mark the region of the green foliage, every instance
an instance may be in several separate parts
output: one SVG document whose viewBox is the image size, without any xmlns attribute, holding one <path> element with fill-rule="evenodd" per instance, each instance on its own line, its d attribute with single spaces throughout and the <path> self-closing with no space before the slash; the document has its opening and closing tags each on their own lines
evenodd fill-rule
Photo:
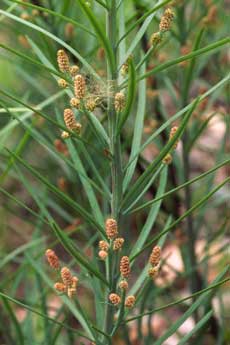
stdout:
<svg viewBox="0 0 230 345">
<path fill-rule="evenodd" d="M 227 344 L 229 340 L 225 325 L 228 307 L 225 303 L 226 287 L 230 279 L 227 261 L 229 218 L 226 209 L 229 202 L 229 137 L 230 121 L 227 111 L 229 103 L 227 60 L 228 23 L 224 10 L 224 1 L 166 1 L 102 0 L 65 0 L 61 1 L 43 0 L 2 0 L 0 6 L 1 41 L 0 46 L 0 177 L 1 225 L 0 343 L 20 345 L 34 344 L 55 345 L 63 344 L 108 345 L 116 344 L 169 345 L 172 338 L 178 344 L 205 344 L 209 341 L 218 345 Z M 77 97 L 74 76 L 57 64 L 57 51 L 64 49 L 72 66 L 77 65 L 86 85 L 86 92 L 74 108 L 70 100 Z M 60 270 L 52 270 L 44 259 L 47 248 L 54 249 L 59 258 L 60 267 L 67 267 L 78 280 L 76 290 L 73 279 L 67 285 Z M 124 244 L 120 250 L 114 250 L 115 241 L 108 233 L 105 223 L 108 218 L 116 219 L 119 238 L 124 238 Z M 129 256 L 131 275 L 126 279 L 130 287 L 125 291 L 119 287 L 122 277 L 119 267 L 122 256 Z M 161 31 L 152 44 L 153 34 L 159 32 L 159 23 L 171 7 L 174 17 L 166 32 Z M 150 252 L 155 245 L 161 248 L 161 260 L 154 266 L 149 259 Z M 71 125 L 63 116 L 64 108 L 74 111 Z M 63 292 L 55 289 L 54 284 L 62 279 L 65 284 Z M 135 304 L 130 309 L 127 305 L 127 296 L 135 296 Z M 119 294 L 120 303 L 113 305 L 110 293 Z M 195 325 L 184 332 L 181 327 L 189 320 Z M 106 250 L 97 249 L 101 240 L 108 242 Z M 122 97 L 121 104 L 116 105 L 116 93 Z M 71 127 L 73 123 L 81 126 L 81 132 Z M 160 333 L 155 326 L 157 321 L 162 324 Z M 156 270 L 156 276 L 151 277 L 151 269 Z M 178 268 L 174 253 L 181 264 Z M 170 128 L 177 126 L 173 135 Z"/>
</svg>

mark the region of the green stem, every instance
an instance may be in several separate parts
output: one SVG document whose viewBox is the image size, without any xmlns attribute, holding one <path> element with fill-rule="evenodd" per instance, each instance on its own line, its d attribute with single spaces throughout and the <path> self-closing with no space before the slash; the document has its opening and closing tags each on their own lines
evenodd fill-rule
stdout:
<svg viewBox="0 0 230 345">
<path fill-rule="evenodd" d="M 126 292 L 127 291 L 123 290 L 121 298 L 121 303 L 118 319 L 116 325 L 115 325 L 111 334 L 112 337 L 116 332 L 120 325 L 123 320 L 124 316 L 125 306 L 125 300 Z"/>
<path fill-rule="evenodd" d="M 121 201 L 122 191 L 122 170 L 121 157 L 120 136 L 116 136 L 116 112 L 114 106 L 114 97 L 117 87 L 117 64 L 116 33 L 117 29 L 116 20 L 116 0 L 111 0 L 111 4 L 107 16 L 107 36 L 112 48 L 115 63 L 114 65 L 108 64 L 108 102 L 108 119 L 110 143 L 110 148 L 112 156 L 111 169 L 111 189 L 112 194 L 111 201 L 111 214 L 114 219 L 116 219 L 119 227 L 119 220 L 120 216 L 119 211 L 119 206 Z M 116 272 L 115 261 L 116 257 L 111 250 L 110 252 L 110 258 L 108 268 L 109 283 L 110 289 L 105 292 L 107 293 L 116 292 Z M 113 328 L 113 321 L 115 309 L 112 304 L 106 304 L 105 319 L 104 329 L 105 333 L 110 334 Z M 109 343 L 111 345 L 111 338 Z"/>
<path fill-rule="evenodd" d="M 142 298 L 139 309 L 140 313 L 142 313 L 144 312 L 147 300 L 148 300 L 149 292 L 154 289 L 153 286 L 153 282 L 150 280 L 148 280 L 144 290 L 143 290 L 142 294 Z M 137 327 L 138 329 L 138 338 L 141 343 L 142 337 L 143 339 L 142 326 L 142 319 L 138 319 Z"/>
<path fill-rule="evenodd" d="M 152 45 L 146 53 L 142 59 L 136 67 L 136 71 L 138 71 L 141 66 L 147 61 L 150 56 L 150 55 L 154 53 L 158 45 L 158 43 L 156 43 Z"/>
<path fill-rule="evenodd" d="M 185 227 L 186 233 L 189 239 L 183 250 L 182 247 L 182 253 L 184 260 L 185 267 L 188 269 L 191 267 L 197 267 L 197 261 L 195 252 L 196 234 L 194 224 L 193 214 L 189 214 L 186 220 Z M 187 104 L 188 101 L 190 88 L 195 65 L 195 57 L 190 62 L 189 66 L 186 70 L 186 77 L 181 89 L 182 98 L 181 102 L 183 107 Z M 189 181 L 191 168 L 190 163 L 189 155 L 187 149 L 186 151 L 187 142 L 190 142 L 190 133 L 188 129 L 186 129 L 182 138 L 183 148 L 182 155 L 184 170 L 184 182 Z M 197 270 L 195 270 L 194 274 L 189 274 L 189 283 L 191 292 L 194 293 L 201 288 L 201 280 Z M 192 196 L 191 186 L 186 184 L 185 189 L 185 207 L 187 211 L 191 208 Z M 193 51 L 197 50 L 199 47 L 203 33 L 203 28 L 197 35 Z M 181 44 L 185 43 L 187 39 L 187 35 L 185 31 L 183 35 L 181 32 Z M 184 10 L 181 14 L 182 18 L 182 23 L 184 20 Z M 179 25 L 180 19 L 178 22 L 178 27 Z M 196 312 L 194 316 L 196 319 Z"/>
<path fill-rule="evenodd" d="M 108 9 L 107 3 L 106 5 L 104 2 L 100 0 L 96 0 L 96 2 L 106 9 L 107 11 Z"/>
</svg>

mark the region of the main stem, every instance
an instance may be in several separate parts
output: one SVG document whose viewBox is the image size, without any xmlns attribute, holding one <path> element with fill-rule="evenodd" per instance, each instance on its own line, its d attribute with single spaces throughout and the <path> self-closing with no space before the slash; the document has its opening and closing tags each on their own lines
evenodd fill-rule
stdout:
<svg viewBox="0 0 230 345">
<path fill-rule="evenodd" d="M 112 155 L 111 170 L 111 215 L 117 222 L 119 227 L 120 214 L 119 213 L 119 207 L 122 195 L 122 168 L 121 159 L 120 136 L 116 136 L 116 112 L 114 106 L 114 98 L 117 87 L 117 70 L 118 72 L 117 63 L 116 38 L 117 27 L 116 26 L 116 0 L 111 0 L 111 4 L 107 16 L 107 36 L 112 47 L 115 62 L 113 66 L 109 65 L 107 66 L 108 86 L 108 118 L 110 142 L 110 150 Z M 116 256 L 111 253 L 108 267 L 109 287 L 109 293 L 114 292 L 116 288 L 116 269 L 115 265 L 116 261 Z M 104 330 L 106 334 L 111 334 L 113 326 L 114 312 L 115 308 L 108 303 L 106 306 Z"/>
<path fill-rule="evenodd" d="M 193 267 L 197 267 L 197 263 L 195 251 L 196 235 L 194 227 L 194 221 L 192 215 L 188 215 L 186 222 L 186 232 L 188 239 L 187 246 L 186 244 L 189 262 L 189 268 Z M 183 153 L 182 158 L 183 158 L 184 178 L 185 182 L 189 180 L 190 176 L 190 170 L 191 168 L 190 163 L 189 154 L 186 149 L 186 144 L 189 140 L 189 132 L 186 128 L 184 134 L 182 138 L 183 149 Z M 180 29 L 180 40 L 181 46 L 185 44 L 187 39 L 187 35 L 185 15 L 185 8 L 183 5 L 178 11 L 178 25 Z M 195 273 L 191 273 L 189 276 L 189 280 L 190 288 L 191 292 L 194 293 L 199 290 L 199 282 L 200 280 L 197 272 L 195 269 Z M 182 107 L 186 106 L 188 99 L 188 94 L 190 87 L 191 80 L 186 77 L 183 84 L 182 91 Z M 192 205 L 192 199 L 191 186 L 185 186 L 185 204 L 186 210 L 190 209 Z M 196 318 L 196 312 L 195 315 Z"/>
</svg>

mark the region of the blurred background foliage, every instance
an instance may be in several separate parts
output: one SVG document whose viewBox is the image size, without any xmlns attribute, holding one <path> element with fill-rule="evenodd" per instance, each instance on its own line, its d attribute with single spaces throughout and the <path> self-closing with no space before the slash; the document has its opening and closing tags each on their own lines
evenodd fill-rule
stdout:
<svg viewBox="0 0 230 345">
<path fill-rule="evenodd" d="M 44 13 L 37 8 L 24 6 L 16 1 L 1 0 L 0 10 L 8 12 L 8 17 L 0 12 L 0 88 L 12 96 L 0 92 L 0 201 L 1 205 L 0 216 L 0 289 L 6 294 L 37 310 L 58 320 L 58 314 L 70 327 L 78 329 L 79 325 L 75 318 L 52 291 L 52 279 L 43 259 L 45 248 L 54 246 L 62 259 L 71 264 L 70 258 L 56 240 L 52 231 L 46 221 L 48 213 L 91 259 L 96 252 L 98 238 L 93 229 L 87 227 L 69 205 L 53 194 L 10 154 L 8 149 L 21 157 L 59 189 L 81 204 L 88 212 L 92 213 L 80 176 L 76 172 L 80 164 L 73 160 L 65 141 L 60 145 L 60 129 L 28 108 L 27 105 L 43 111 L 48 117 L 63 124 L 62 116 L 63 110 L 69 103 L 69 96 L 56 84 L 59 76 L 55 54 L 65 41 L 67 51 L 70 46 L 88 61 L 106 83 L 106 65 L 104 52 L 88 21 L 83 14 L 77 1 L 48 1 L 36 0 L 27 2 L 47 9 Z M 188 177 L 193 178 L 229 158 L 230 145 L 229 136 L 229 86 L 225 83 L 202 102 L 194 112 L 169 168 L 166 191 L 181 185 Z M 217 50 L 200 56 L 196 59 L 187 95 L 183 97 L 184 78 L 190 62 L 184 61 L 149 77 L 146 84 L 146 104 L 143 129 L 142 144 L 166 121 L 198 95 L 206 92 L 225 77 L 229 70 L 229 51 L 224 45 Z M 198 34 L 204 28 L 200 46 L 204 47 L 226 37 L 229 31 L 227 12 L 229 8 L 228 1 L 194 1 L 173 1 L 176 17 L 171 32 L 167 34 L 157 50 L 148 60 L 147 70 L 191 52 Z M 227 184 L 196 212 L 192 218 L 195 235 L 195 254 L 198 267 L 194 268 L 196 291 L 207 287 L 217 274 L 224 269 L 229 258 L 229 184 Z M 158 305 L 158 298 L 163 305 L 189 294 L 189 270 L 186 258 L 190 239 L 188 225 L 185 219 L 168 236 L 165 243 L 164 258 L 165 262 L 153 289 L 148 290 L 139 310 L 145 311 Z M 0 344 L 79 344 L 71 329 L 66 331 L 22 307 L 3 300 L 0 315 Z M 72 148 L 77 149 L 84 168 L 88 175 L 101 189 L 104 181 L 109 184 L 110 161 L 102 144 L 94 134 L 86 120 L 82 117 L 84 146 L 72 141 Z M 228 344 L 230 340 L 228 324 L 230 303 L 228 290 L 229 283 L 219 289 L 212 301 L 214 315 L 206 325 L 206 330 L 200 339 L 192 338 L 191 344 Z M 133 344 L 141 344 L 140 328 L 149 340 L 146 344 L 154 344 L 149 332 L 150 328 L 156 338 L 165 332 L 171 323 L 187 309 L 183 303 L 139 323 L 131 323 L 129 341 Z M 155 235 L 163 229 L 168 219 L 178 219 L 186 209 L 186 192 L 182 190 L 169 196 L 163 200 L 151 234 Z M 228 163 L 206 178 L 199 181 L 190 188 L 190 206 L 197 202 L 228 176 L 230 171 Z M 169 131 L 168 126 L 146 148 L 139 157 L 135 173 L 135 178 L 141 175 L 167 142 Z M 127 251 L 134 244 L 149 212 L 148 208 L 124 219 Z M 152 1 L 122 1 L 126 27 L 130 26 L 153 6 Z M 132 55 L 136 66 L 149 47 L 149 40 L 152 33 L 157 31 L 162 11 L 158 11 Z M 133 116 L 130 116 L 122 134 L 123 161 L 128 162 L 133 136 Z M 83 285 L 78 289 L 86 310 L 92 316 L 92 289 L 87 280 L 87 274 L 78 272 Z M 182 329 L 163 344 L 179 344 L 179 339 L 195 326 L 191 317 Z M 92 90 L 98 86 L 97 82 L 76 57 L 69 51 L 71 62 L 80 66 Z M 95 1 L 89 1 L 89 5 L 100 20 L 101 26 L 105 24 L 104 8 Z M 135 207 L 151 199 L 156 195 L 159 179 L 156 180 Z M 138 278 L 150 253 L 145 252 L 136 264 L 134 277 Z M 99 192 L 97 197 L 104 215 L 109 215 L 108 200 Z M 126 40 L 126 52 L 136 37 L 138 28 L 130 33 Z M 189 159 L 189 175 L 185 176 L 183 156 L 183 146 Z M 95 114 L 106 127 L 104 108 L 96 110 Z M 114 344 L 128 344 L 119 335 Z M 45 66 L 56 71 L 56 75 L 43 68 Z M 5 324 L 9 323 L 10 331 L 5 333 Z M 211 19 L 204 24 L 204 19 L 209 13 Z M 18 321 L 22 328 L 23 336 L 18 329 Z M 29 59 L 38 61 L 37 65 L 30 63 Z M 80 25 L 75 26 L 70 19 Z M 179 119 L 173 123 L 179 125 Z M 90 32 L 85 32 L 81 25 Z"/>
</svg>

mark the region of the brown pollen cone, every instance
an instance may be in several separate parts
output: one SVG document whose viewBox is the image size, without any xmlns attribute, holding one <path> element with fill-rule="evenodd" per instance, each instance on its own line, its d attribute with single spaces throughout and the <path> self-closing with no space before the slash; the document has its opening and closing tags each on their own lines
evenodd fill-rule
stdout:
<svg viewBox="0 0 230 345">
<path fill-rule="evenodd" d="M 72 286 L 73 279 L 72 275 L 70 271 L 67 267 L 63 267 L 61 270 L 61 277 L 64 284 L 70 287 Z"/>
<path fill-rule="evenodd" d="M 59 68 L 61 72 L 68 72 L 70 67 L 69 63 L 69 59 L 68 56 L 64 50 L 58 50 L 57 55 L 57 60 Z"/>
<path fill-rule="evenodd" d="M 159 28 L 160 31 L 163 32 L 170 30 L 171 24 L 174 17 L 174 14 L 172 10 L 168 8 L 169 9 L 166 9 L 163 16 L 162 17 L 160 21 Z"/>
<path fill-rule="evenodd" d="M 126 299 L 125 300 L 125 306 L 128 308 L 132 308 L 134 305 L 136 300 L 135 296 L 131 295 L 129 297 L 128 295 Z"/>
<path fill-rule="evenodd" d="M 74 131 L 79 134 L 81 131 L 81 124 L 76 121 L 74 114 L 72 109 L 67 108 L 67 109 L 64 110 L 64 121 L 67 128 L 68 129 L 71 131 Z"/>
<path fill-rule="evenodd" d="M 159 264 L 161 256 L 161 248 L 159 246 L 155 246 L 153 249 L 149 259 L 149 263 L 153 266 L 157 266 Z"/>
<path fill-rule="evenodd" d="M 51 267 L 55 269 L 59 269 L 60 265 L 59 260 L 57 256 L 53 250 L 51 249 L 47 249 L 45 254 L 48 262 Z"/>
<path fill-rule="evenodd" d="M 175 135 L 178 129 L 178 128 L 179 127 L 175 126 L 171 128 L 170 132 L 169 139 L 172 139 Z M 179 140 L 177 140 L 174 145 L 173 148 L 176 149 L 178 144 Z"/>
<path fill-rule="evenodd" d="M 118 229 L 116 220 L 112 218 L 108 218 L 110 219 L 107 219 L 105 224 L 106 234 L 109 239 L 112 239 L 116 237 L 118 233 Z"/>
<path fill-rule="evenodd" d="M 116 238 L 114 241 L 113 246 L 113 250 L 115 251 L 121 249 L 124 243 L 124 238 Z"/>
<path fill-rule="evenodd" d="M 109 243 L 103 240 L 99 241 L 99 247 L 101 250 L 108 251 L 109 247 Z"/>
<path fill-rule="evenodd" d="M 80 99 L 83 99 L 85 95 L 86 91 L 86 85 L 84 77 L 81 75 L 79 74 L 75 76 L 74 81 L 74 92 L 76 97 Z"/>
<path fill-rule="evenodd" d="M 106 259 L 108 255 L 107 251 L 103 250 L 100 250 L 98 254 L 98 255 L 101 260 L 105 260 Z"/>
<path fill-rule="evenodd" d="M 125 290 L 129 289 L 128 288 L 128 282 L 125 280 L 121 280 L 119 284 L 119 288 Z"/>
<path fill-rule="evenodd" d="M 109 299 L 113 305 L 118 305 L 121 301 L 121 300 L 120 296 L 115 293 L 111 293 L 109 296 Z"/>
<path fill-rule="evenodd" d="M 57 281 L 54 285 L 54 287 L 57 291 L 62 292 L 66 292 L 66 288 L 65 284 L 58 282 Z"/>
<path fill-rule="evenodd" d="M 149 277 L 153 279 L 154 277 L 155 279 L 155 277 L 158 273 L 159 269 L 159 265 L 152 267 L 148 270 L 148 273 Z"/>
<path fill-rule="evenodd" d="M 130 273 L 130 262 L 128 256 L 123 256 L 120 261 L 120 272 L 123 278 L 128 278 Z"/>
</svg>

